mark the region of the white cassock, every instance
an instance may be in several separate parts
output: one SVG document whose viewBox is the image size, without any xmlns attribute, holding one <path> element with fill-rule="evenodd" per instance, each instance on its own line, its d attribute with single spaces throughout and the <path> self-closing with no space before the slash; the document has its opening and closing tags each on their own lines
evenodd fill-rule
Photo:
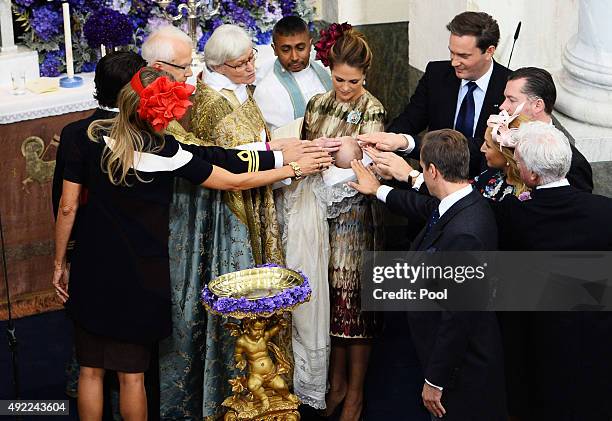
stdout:
<svg viewBox="0 0 612 421">
<path fill-rule="evenodd" d="M 263 78 L 256 88 L 254 94 L 254 98 L 263 115 L 265 121 L 271 131 L 286 125 L 297 118 L 303 117 L 303 112 L 296 113 L 294 103 L 287 88 L 281 81 L 277 75 L 279 68 L 281 73 L 290 73 L 298 88 L 304 100 L 304 106 L 315 94 L 327 92 L 331 87 L 331 79 L 329 76 L 329 70 L 317 62 L 313 65 L 309 64 L 309 66 L 300 72 L 288 72 L 276 62 L 272 69 Z M 326 75 L 324 83 L 321 81 L 322 75 L 321 68 Z M 313 66 L 319 66 L 314 70 Z"/>
</svg>

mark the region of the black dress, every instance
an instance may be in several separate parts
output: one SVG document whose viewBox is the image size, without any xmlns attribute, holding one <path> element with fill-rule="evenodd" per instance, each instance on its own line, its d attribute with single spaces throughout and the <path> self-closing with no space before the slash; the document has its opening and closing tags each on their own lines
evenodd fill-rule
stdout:
<svg viewBox="0 0 612 421">
<path fill-rule="evenodd" d="M 196 184 L 204 182 L 212 172 L 211 162 L 236 172 L 247 172 L 249 163 L 237 158 L 237 151 L 214 147 L 204 147 L 181 145 L 171 136 L 166 136 L 162 150 L 142 155 L 142 159 L 136 160 L 140 181 L 132 170 L 128 177 L 129 186 L 117 186 L 112 184 L 100 164 L 105 141 L 93 142 L 85 138 L 79 139 L 66 153 L 65 180 L 79 184 L 87 179 L 89 185 L 88 208 L 77 234 L 78 246 L 72 260 L 67 309 L 78 327 L 91 334 L 121 342 L 150 345 L 171 333 L 171 307 L 168 250 L 169 205 L 171 201 L 174 177 L 183 177 Z M 273 153 L 259 152 L 260 169 L 274 168 Z"/>
</svg>

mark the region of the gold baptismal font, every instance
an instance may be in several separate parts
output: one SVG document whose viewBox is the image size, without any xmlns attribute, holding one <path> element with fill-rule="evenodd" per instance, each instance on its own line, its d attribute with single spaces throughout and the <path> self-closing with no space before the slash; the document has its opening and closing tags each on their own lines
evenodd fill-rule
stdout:
<svg viewBox="0 0 612 421">
<path fill-rule="evenodd" d="M 244 373 L 230 380 L 233 394 L 221 404 L 228 409 L 224 417 L 224 421 L 297 421 L 301 418 L 298 411 L 299 399 L 289 390 L 285 376 L 292 372 L 292 359 L 271 340 L 287 327 L 288 321 L 284 318 L 283 313 L 289 312 L 298 305 L 309 300 L 311 291 L 307 279 L 301 274 L 295 271 L 272 265 L 230 273 L 215 279 L 203 290 L 202 299 L 207 310 L 213 313 L 238 319 L 239 323 L 227 322 L 226 326 L 236 338 L 234 357 L 237 369 Z"/>
</svg>

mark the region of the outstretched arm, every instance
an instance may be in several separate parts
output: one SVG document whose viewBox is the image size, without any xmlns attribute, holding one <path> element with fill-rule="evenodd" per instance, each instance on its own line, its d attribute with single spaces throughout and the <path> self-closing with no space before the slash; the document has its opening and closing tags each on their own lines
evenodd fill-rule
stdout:
<svg viewBox="0 0 612 421">
<path fill-rule="evenodd" d="M 317 152 L 304 156 L 294 163 L 298 166 L 302 174 L 297 174 L 293 167 L 286 165 L 281 168 L 264 171 L 238 174 L 234 174 L 217 166 L 213 166 L 212 172 L 201 184 L 205 187 L 213 189 L 222 190 L 236 191 L 269 185 L 281 180 L 295 176 L 302 175 L 310 175 L 322 171 L 331 165 L 332 159 L 326 152 Z"/>
</svg>

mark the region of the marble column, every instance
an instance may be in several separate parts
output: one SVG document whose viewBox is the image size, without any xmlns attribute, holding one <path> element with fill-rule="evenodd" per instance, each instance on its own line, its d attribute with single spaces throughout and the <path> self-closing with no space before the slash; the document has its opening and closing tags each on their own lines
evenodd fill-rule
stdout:
<svg viewBox="0 0 612 421">
<path fill-rule="evenodd" d="M 563 126 L 575 140 L 575 144 L 591 164 L 593 170 L 594 192 L 612 197 L 612 25 L 612 10 L 607 0 L 579 0 L 578 31 L 567 44 L 562 59 L 562 70 L 554 75 L 558 93 L 555 114 Z"/>
<path fill-rule="evenodd" d="M 570 40 L 566 46 L 562 60 L 563 70 L 557 75 L 558 87 L 558 98 L 556 106 L 557 110 L 576 120 L 592 124 L 597 126 L 612 127 L 612 25 L 612 8 L 607 0 L 579 0 L 579 13 L 578 32 Z"/>
<path fill-rule="evenodd" d="M 0 52 L 4 53 L 9 52 L 16 51 L 17 49 L 14 42 L 13 25 L 12 21 L 11 0 L 0 0 Z"/>
</svg>

